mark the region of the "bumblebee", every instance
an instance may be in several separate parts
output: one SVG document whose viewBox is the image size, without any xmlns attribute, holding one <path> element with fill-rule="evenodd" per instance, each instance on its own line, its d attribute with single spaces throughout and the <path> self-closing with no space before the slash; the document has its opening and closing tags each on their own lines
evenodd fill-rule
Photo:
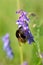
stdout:
<svg viewBox="0 0 43 65">
<path fill-rule="evenodd" d="M 27 39 L 25 35 L 25 30 L 24 32 L 23 27 L 20 27 L 16 32 L 16 37 L 17 37 L 19 42 L 25 43 Z"/>
</svg>

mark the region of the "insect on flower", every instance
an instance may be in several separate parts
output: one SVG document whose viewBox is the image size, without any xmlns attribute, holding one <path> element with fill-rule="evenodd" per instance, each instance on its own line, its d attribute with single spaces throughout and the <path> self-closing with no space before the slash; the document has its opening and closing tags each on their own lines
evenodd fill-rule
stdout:
<svg viewBox="0 0 43 65">
<path fill-rule="evenodd" d="M 16 23 L 17 25 L 18 23 L 18 30 L 16 32 L 16 36 L 18 39 L 20 41 L 24 43 L 25 42 L 31 43 L 34 42 L 34 39 L 32 34 L 28 26 L 28 22 L 30 22 L 30 20 L 27 16 L 27 12 L 22 11 L 24 10 L 20 10 L 15 13 L 20 14 L 19 18 Z"/>
<path fill-rule="evenodd" d="M 20 42 L 21 41 L 23 43 L 25 43 L 27 38 L 26 39 L 25 33 L 22 27 L 20 27 L 16 32 L 16 36 Z"/>
</svg>

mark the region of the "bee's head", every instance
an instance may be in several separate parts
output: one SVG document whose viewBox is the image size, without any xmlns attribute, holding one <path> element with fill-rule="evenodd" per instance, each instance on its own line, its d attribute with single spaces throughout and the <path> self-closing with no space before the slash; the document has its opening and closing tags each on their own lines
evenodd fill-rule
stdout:
<svg viewBox="0 0 43 65">
<path fill-rule="evenodd" d="M 20 37 L 19 34 L 19 30 L 17 30 L 16 33 L 16 37 L 19 38 Z"/>
</svg>

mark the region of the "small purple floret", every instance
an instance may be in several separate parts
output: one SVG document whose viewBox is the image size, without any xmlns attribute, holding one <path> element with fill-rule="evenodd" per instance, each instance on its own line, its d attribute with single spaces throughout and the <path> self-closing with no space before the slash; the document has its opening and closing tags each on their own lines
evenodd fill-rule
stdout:
<svg viewBox="0 0 43 65">
<path fill-rule="evenodd" d="M 19 20 L 23 21 L 26 20 L 24 21 L 29 21 L 29 18 L 27 16 L 27 12 L 23 11 L 24 10 L 20 10 L 15 13 L 20 14 L 19 19 Z"/>
</svg>

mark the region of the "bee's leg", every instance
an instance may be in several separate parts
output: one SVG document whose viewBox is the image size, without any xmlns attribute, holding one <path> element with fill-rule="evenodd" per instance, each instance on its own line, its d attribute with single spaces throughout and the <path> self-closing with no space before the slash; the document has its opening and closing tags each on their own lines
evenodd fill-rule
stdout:
<svg viewBox="0 0 43 65">
<path fill-rule="evenodd" d="M 18 39 L 19 46 L 21 46 L 21 42 L 19 38 Z"/>
</svg>

